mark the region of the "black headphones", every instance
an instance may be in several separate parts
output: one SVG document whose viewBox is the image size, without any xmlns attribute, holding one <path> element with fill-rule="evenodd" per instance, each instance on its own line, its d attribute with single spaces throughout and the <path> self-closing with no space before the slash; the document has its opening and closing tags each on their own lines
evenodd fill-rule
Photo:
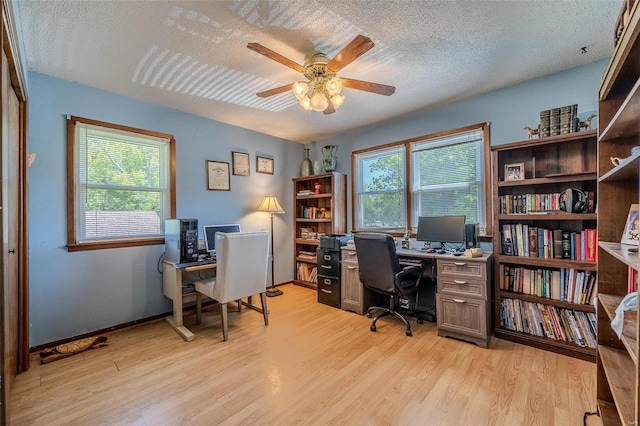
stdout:
<svg viewBox="0 0 640 426">
<path fill-rule="evenodd" d="M 585 192 L 579 189 L 573 188 L 569 188 L 560 195 L 560 210 L 566 211 L 568 213 L 581 213 L 587 211 L 587 196 Z"/>
</svg>

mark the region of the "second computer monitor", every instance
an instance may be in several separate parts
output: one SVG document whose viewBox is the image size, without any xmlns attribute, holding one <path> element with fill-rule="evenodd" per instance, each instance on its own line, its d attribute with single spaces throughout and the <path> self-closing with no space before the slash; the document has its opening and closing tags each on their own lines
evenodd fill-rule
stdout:
<svg viewBox="0 0 640 426">
<path fill-rule="evenodd" d="M 215 253 L 215 236 L 217 232 L 229 233 L 236 232 L 241 232 L 240 224 L 225 224 L 223 225 L 203 225 L 203 231 L 206 249 L 207 253 Z"/>
<path fill-rule="evenodd" d="M 430 243 L 435 242 L 443 244 L 446 243 L 465 243 L 465 225 L 466 215 L 456 215 L 454 216 L 419 216 L 416 240 Z"/>
</svg>

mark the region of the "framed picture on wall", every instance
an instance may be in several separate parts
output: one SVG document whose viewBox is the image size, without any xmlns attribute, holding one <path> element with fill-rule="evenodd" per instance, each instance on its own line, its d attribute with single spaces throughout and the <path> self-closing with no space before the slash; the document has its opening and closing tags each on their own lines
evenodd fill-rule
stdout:
<svg viewBox="0 0 640 426">
<path fill-rule="evenodd" d="M 250 176 L 250 158 L 248 153 L 232 152 L 233 175 L 246 176 Z"/>
<path fill-rule="evenodd" d="M 223 162 L 210 160 L 206 160 L 207 174 L 207 190 L 215 190 L 230 191 L 230 181 L 229 162 Z"/>
<path fill-rule="evenodd" d="M 258 156 L 256 156 L 256 171 L 259 173 L 269 174 L 274 175 L 274 158 L 269 158 Z"/>
</svg>

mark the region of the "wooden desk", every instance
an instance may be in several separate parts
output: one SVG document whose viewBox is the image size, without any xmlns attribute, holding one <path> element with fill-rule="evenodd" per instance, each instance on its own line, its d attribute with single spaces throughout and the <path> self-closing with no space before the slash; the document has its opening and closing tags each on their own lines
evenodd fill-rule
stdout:
<svg viewBox="0 0 640 426">
<path fill-rule="evenodd" d="M 183 325 L 183 304 L 186 302 L 191 302 L 195 301 L 195 292 L 183 296 L 182 290 L 183 282 L 183 273 L 188 272 L 193 272 L 207 270 L 215 270 L 217 266 L 215 263 L 190 267 L 181 269 L 176 268 L 174 263 L 163 259 L 163 291 L 164 295 L 173 301 L 173 315 L 165 317 L 166 321 L 187 341 L 191 341 L 195 338 L 194 334 L 187 328 Z"/>
</svg>

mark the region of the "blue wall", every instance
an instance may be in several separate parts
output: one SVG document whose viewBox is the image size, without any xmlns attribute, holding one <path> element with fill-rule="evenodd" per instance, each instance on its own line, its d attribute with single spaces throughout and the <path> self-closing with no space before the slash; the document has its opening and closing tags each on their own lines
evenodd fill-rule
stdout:
<svg viewBox="0 0 640 426">
<path fill-rule="evenodd" d="M 39 156 L 29 170 L 30 290 L 30 345 L 35 346 L 169 311 L 172 305 L 162 294 L 161 276 L 156 267 L 164 246 L 117 249 L 68 253 L 65 248 L 66 240 L 66 139 L 65 118 L 67 114 L 173 134 L 177 144 L 177 217 L 196 217 L 203 223 L 240 222 L 244 230 L 269 229 L 269 218 L 254 211 L 264 194 L 271 193 L 277 196 L 287 213 L 275 218 L 276 283 L 293 279 L 292 211 L 292 178 L 299 175 L 298 167 L 303 157 L 302 147 L 298 144 L 66 81 L 34 73 L 29 73 L 29 151 Z M 524 126 L 537 127 L 540 110 L 576 103 L 581 114 L 597 109 L 597 92 L 607 60 L 594 63 L 466 100 L 350 132 L 309 145 L 312 160 L 321 159 L 320 148 L 331 143 L 339 146 L 337 171 L 348 174 L 348 222 L 351 227 L 351 210 L 350 155 L 351 151 L 481 122 L 490 122 L 492 146 L 525 139 Z M 206 191 L 205 159 L 231 161 L 232 149 L 251 153 L 252 168 L 250 177 L 231 176 L 231 192 Z M 271 155 L 276 159 L 274 176 L 255 173 L 255 153 Z"/>
<path fill-rule="evenodd" d="M 299 164 L 302 158 L 302 148 L 299 144 L 70 82 L 35 73 L 29 73 L 28 152 L 38 154 L 29 171 L 30 293 L 30 345 L 34 346 L 170 311 L 172 303 L 162 295 L 162 278 L 157 269 L 158 261 L 164 250 L 164 245 L 77 252 L 66 252 L 66 114 L 73 115 L 171 134 L 176 137 L 177 175 L 177 217 L 194 217 L 199 219 L 199 224 L 239 222 L 244 230 L 269 229 L 269 215 L 254 212 L 264 195 L 272 193 L 278 197 L 287 214 L 275 216 L 274 225 L 276 261 L 275 283 L 291 281 L 293 268 L 291 226 L 292 216 L 292 178 L 297 176 L 298 170 L 289 164 Z M 205 160 L 231 161 L 231 150 L 251 153 L 251 176 L 231 176 L 231 191 L 207 191 Z M 255 173 L 255 153 L 274 157 L 275 175 Z"/>
</svg>

